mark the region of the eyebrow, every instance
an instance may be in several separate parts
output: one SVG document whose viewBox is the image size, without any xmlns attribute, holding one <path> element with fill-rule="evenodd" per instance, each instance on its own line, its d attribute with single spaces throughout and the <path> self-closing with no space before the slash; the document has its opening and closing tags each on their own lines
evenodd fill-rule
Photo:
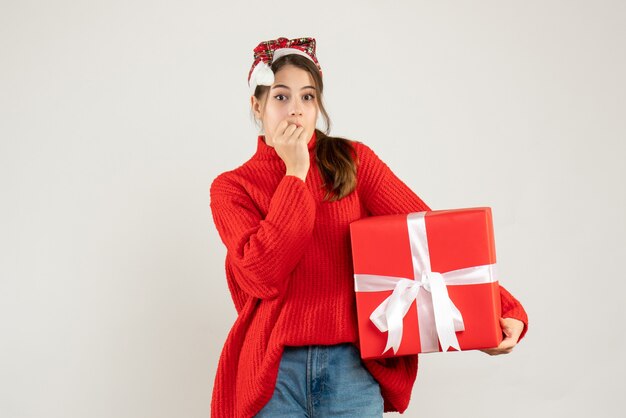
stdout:
<svg viewBox="0 0 626 418">
<path fill-rule="evenodd" d="M 271 88 L 273 89 L 281 88 L 285 88 L 289 90 L 291 89 L 287 86 L 282 84 L 279 84 L 274 86 Z M 301 90 L 307 89 L 308 88 L 312 88 L 310 89 L 316 90 L 314 86 L 309 86 L 311 85 L 303 87 L 302 86 Z"/>
</svg>

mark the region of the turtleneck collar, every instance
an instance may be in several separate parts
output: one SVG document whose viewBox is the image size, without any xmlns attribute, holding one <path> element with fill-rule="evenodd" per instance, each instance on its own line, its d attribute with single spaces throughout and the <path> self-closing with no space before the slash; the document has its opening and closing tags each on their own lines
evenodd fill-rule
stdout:
<svg viewBox="0 0 626 418">
<path fill-rule="evenodd" d="M 267 160 L 276 159 L 281 160 L 280 156 L 277 153 L 273 147 L 266 144 L 264 135 L 258 135 L 257 144 L 257 149 L 254 158 L 258 159 Z M 314 149 L 317 137 L 316 130 L 314 130 L 310 139 L 307 145 L 310 154 Z"/>
</svg>

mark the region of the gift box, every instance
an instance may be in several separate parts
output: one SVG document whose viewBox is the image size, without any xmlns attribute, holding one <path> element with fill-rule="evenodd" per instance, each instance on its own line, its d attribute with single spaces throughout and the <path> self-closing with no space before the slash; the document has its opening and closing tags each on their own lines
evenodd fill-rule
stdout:
<svg viewBox="0 0 626 418">
<path fill-rule="evenodd" d="M 502 341 L 500 293 L 496 273 L 495 247 L 491 211 L 490 207 L 479 207 L 368 217 L 352 222 L 350 228 L 361 358 L 365 359 L 398 356 L 419 353 L 494 348 Z"/>
</svg>

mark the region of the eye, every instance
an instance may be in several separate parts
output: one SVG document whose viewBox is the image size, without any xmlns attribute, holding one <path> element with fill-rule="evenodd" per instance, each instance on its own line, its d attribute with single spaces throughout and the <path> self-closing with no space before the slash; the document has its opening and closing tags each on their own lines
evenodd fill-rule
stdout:
<svg viewBox="0 0 626 418">
<path fill-rule="evenodd" d="M 285 97 L 285 95 L 281 94 L 279 94 L 273 97 L 279 100 L 280 101 L 284 101 L 282 100 L 277 98 L 281 97 Z"/>
<path fill-rule="evenodd" d="M 309 102 L 310 101 L 315 99 L 315 96 L 311 94 L 306 94 L 305 97 L 308 96 L 310 96 Z"/>
</svg>

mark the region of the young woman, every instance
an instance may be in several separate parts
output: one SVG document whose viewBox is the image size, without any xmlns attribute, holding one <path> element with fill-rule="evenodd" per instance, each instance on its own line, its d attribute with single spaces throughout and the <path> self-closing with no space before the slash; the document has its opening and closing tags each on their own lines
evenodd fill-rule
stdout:
<svg viewBox="0 0 626 418">
<path fill-rule="evenodd" d="M 225 269 L 228 285 L 238 316 L 223 347 L 214 384 L 211 411 L 212 417 L 380 417 L 384 411 L 406 411 L 417 372 L 417 355 L 368 360 L 360 359 L 349 231 L 349 223 L 364 217 L 432 210 L 390 170 L 369 147 L 360 142 L 329 136 L 330 122 L 322 100 L 323 86 L 321 69 L 315 54 L 315 38 L 278 39 L 260 43 L 254 50 L 254 62 L 248 77 L 251 90 L 251 109 L 262 128 L 254 155 L 240 166 L 217 176 L 210 186 L 210 205 L 215 225 L 227 250 Z M 502 323 L 505 336 L 501 346 L 485 351 L 490 355 L 509 353 L 527 331 L 527 316 L 521 304 L 505 289 L 501 287 Z M 326 131 L 315 129 L 320 113 L 326 121 Z"/>
</svg>

